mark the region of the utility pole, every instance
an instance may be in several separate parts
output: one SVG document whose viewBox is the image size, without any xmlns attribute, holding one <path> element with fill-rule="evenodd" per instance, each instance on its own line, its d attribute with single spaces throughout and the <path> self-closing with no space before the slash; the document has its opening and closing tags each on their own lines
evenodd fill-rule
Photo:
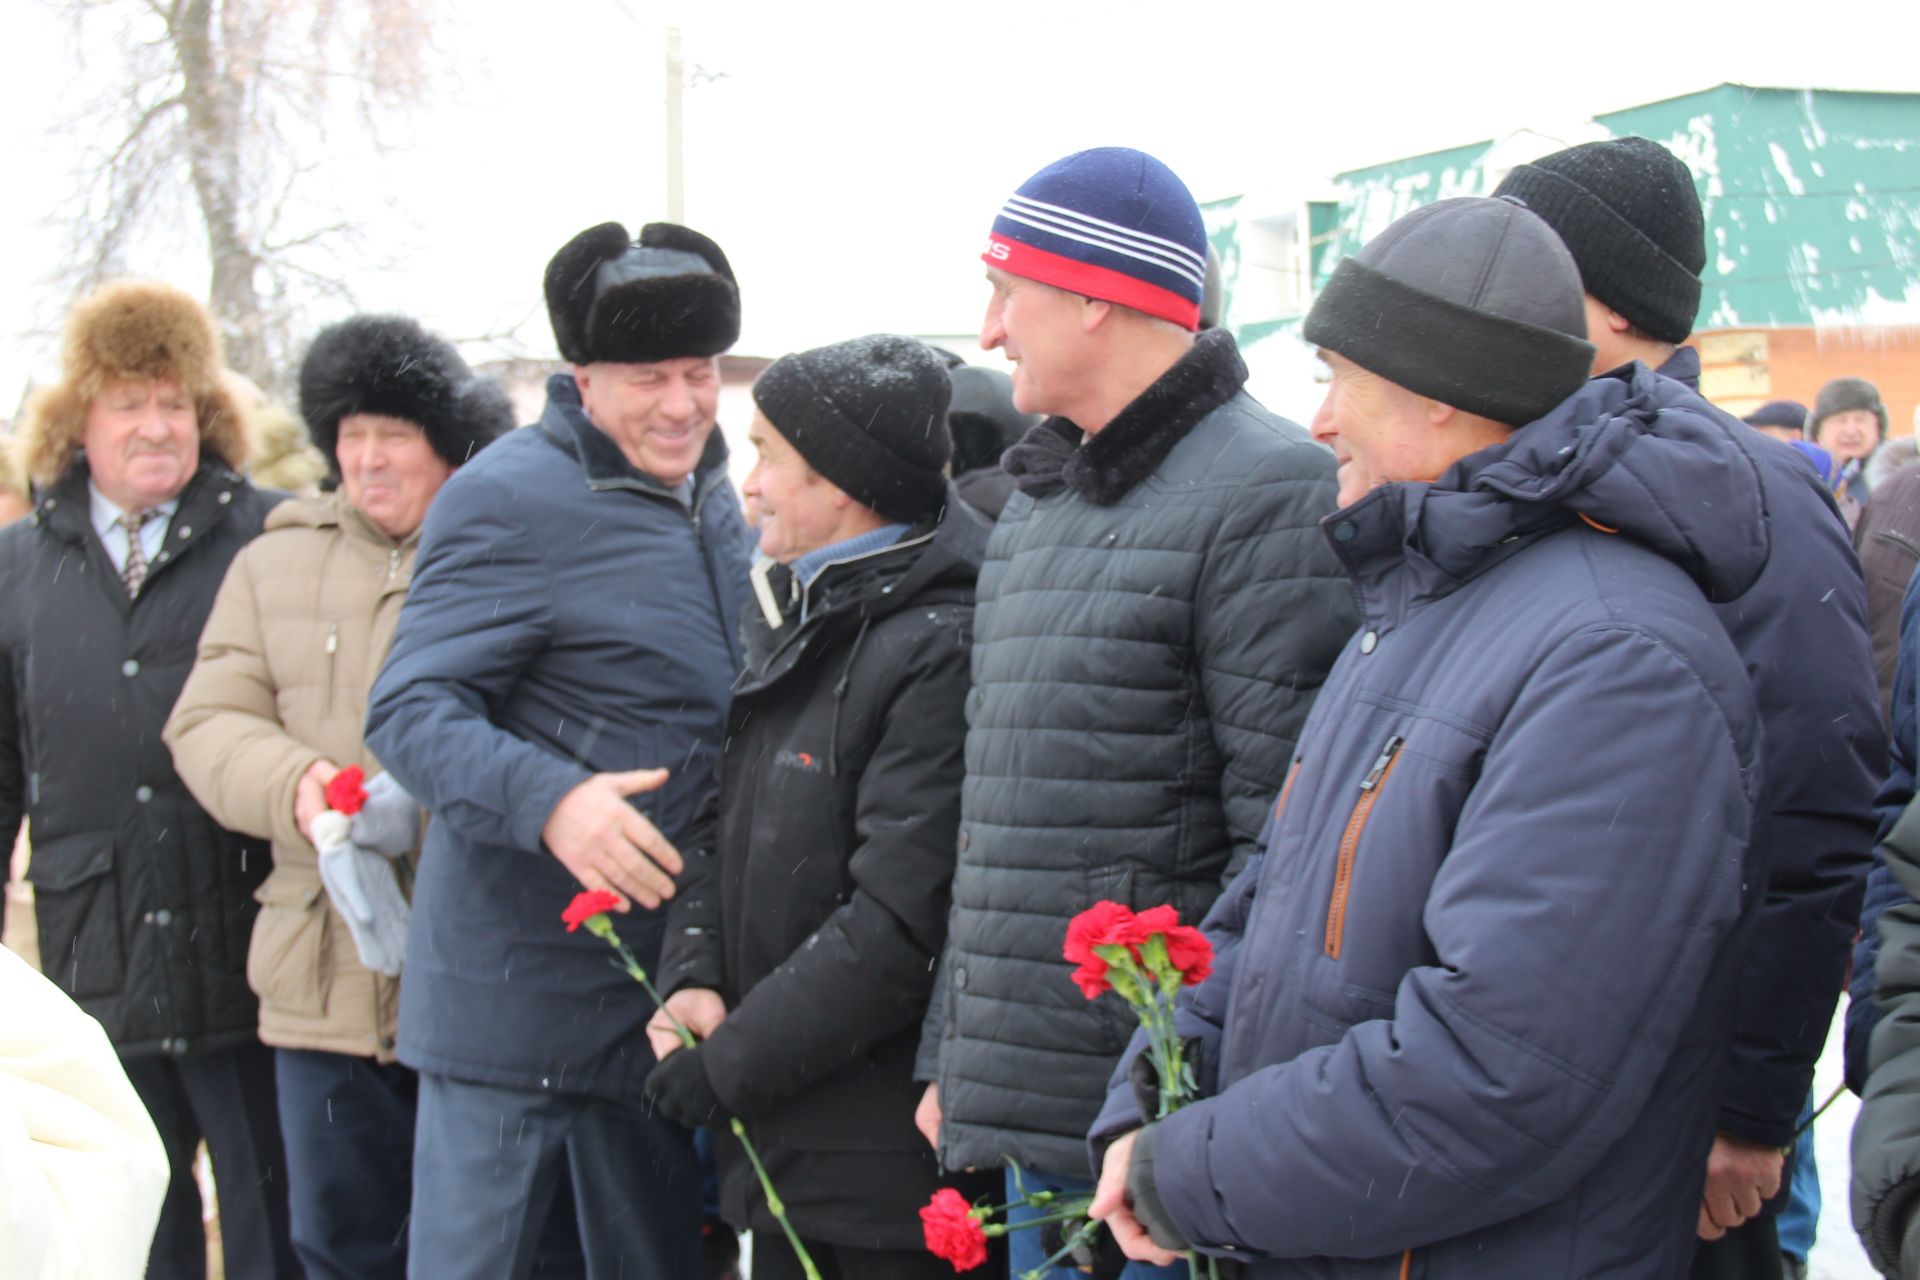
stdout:
<svg viewBox="0 0 1920 1280">
<path fill-rule="evenodd" d="M 684 223 L 684 204 L 682 98 L 684 66 L 680 50 L 680 31 L 676 25 L 667 30 L 665 115 L 667 158 L 667 217 L 670 222 Z"/>
</svg>

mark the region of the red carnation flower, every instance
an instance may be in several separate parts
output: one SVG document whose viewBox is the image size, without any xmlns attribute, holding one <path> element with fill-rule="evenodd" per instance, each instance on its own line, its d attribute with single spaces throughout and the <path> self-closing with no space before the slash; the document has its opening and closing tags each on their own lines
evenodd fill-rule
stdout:
<svg viewBox="0 0 1920 1280">
<path fill-rule="evenodd" d="M 958 1191 L 943 1187 L 936 1192 L 928 1204 L 919 1210 L 927 1250 L 951 1264 L 957 1273 L 979 1267 L 987 1258 L 986 1236 L 973 1207 Z"/>
<path fill-rule="evenodd" d="M 1135 918 L 1136 927 L 1140 941 L 1155 933 L 1164 933 L 1179 926 L 1179 919 L 1177 911 L 1173 906 L 1163 904 L 1138 913 Z"/>
<path fill-rule="evenodd" d="M 1166 931 L 1165 940 L 1170 963 L 1181 972 L 1184 985 L 1192 986 L 1200 984 L 1212 973 L 1213 949 L 1208 938 L 1197 928 L 1176 925 Z"/>
<path fill-rule="evenodd" d="M 326 801 L 331 809 L 350 816 L 359 813 L 368 798 L 364 785 L 364 771 L 360 766 L 354 765 L 341 770 L 326 785 L 324 792 Z"/>
<path fill-rule="evenodd" d="M 1109 967 L 1105 961 L 1095 957 L 1074 970 L 1071 979 L 1087 999 L 1091 1000 L 1111 989 L 1109 974 Z"/>
<path fill-rule="evenodd" d="M 597 889 L 582 892 L 576 895 L 563 913 L 562 920 L 566 923 L 568 932 L 573 932 L 594 917 L 616 909 L 621 905 L 622 900 L 619 895 L 609 890 Z"/>
<path fill-rule="evenodd" d="M 1082 911 L 1072 919 L 1066 932 L 1063 954 L 1067 961 L 1084 966 L 1094 962 L 1104 966 L 1106 962 L 1095 954 L 1094 947 L 1106 945 L 1130 946 L 1137 943 L 1144 935 L 1137 927 L 1137 918 L 1129 908 L 1111 901 L 1102 901 Z"/>
</svg>

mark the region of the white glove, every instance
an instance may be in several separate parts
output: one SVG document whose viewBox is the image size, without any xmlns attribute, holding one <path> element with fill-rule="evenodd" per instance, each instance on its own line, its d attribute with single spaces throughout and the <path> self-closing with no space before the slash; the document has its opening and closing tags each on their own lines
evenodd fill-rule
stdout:
<svg viewBox="0 0 1920 1280">
<path fill-rule="evenodd" d="M 361 959 L 367 968 L 391 977 L 400 974 L 410 920 L 410 907 L 400 888 L 392 864 L 380 854 L 372 853 L 345 838 L 334 838 L 339 828 L 348 824 L 345 816 L 329 811 L 316 818 L 313 825 L 320 875 L 330 899 L 349 927 Z M 338 825 L 327 820 L 339 818 Z"/>
<path fill-rule="evenodd" d="M 360 811 L 352 816 L 349 838 L 364 850 L 396 857 L 410 853 L 417 847 L 420 837 L 421 811 L 419 805 L 389 773 L 383 772 L 364 783 L 366 798 Z"/>
</svg>

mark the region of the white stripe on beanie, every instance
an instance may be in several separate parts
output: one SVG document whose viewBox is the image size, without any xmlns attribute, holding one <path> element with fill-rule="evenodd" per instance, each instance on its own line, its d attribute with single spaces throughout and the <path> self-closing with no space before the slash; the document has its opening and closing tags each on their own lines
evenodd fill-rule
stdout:
<svg viewBox="0 0 1920 1280">
<path fill-rule="evenodd" d="M 1125 255 L 1186 277 L 1198 288 L 1204 288 L 1205 257 L 1176 242 L 1132 229 L 1070 209 L 1037 201 L 1015 194 L 1003 206 L 1001 216 L 1046 232 Z"/>
</svg>

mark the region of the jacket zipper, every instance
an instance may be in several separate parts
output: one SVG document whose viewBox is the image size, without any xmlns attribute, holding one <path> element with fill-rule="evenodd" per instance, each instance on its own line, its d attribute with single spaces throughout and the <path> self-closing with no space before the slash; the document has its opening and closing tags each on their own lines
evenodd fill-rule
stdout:
<svg viewBox="0 0 1920 1280">
<path fill-rule="evenodd" d="M 331 712 L 334 704 L 335 676 L 339 635 L 338 623 L 330 624 L 329 632 L 324 646 L 327 659 L 327 672 L 325 696 L 326 711 Z"/>
<path fill-rule="evenodd" d="M 1296 760 L 1287 775 L 1275 805 L 1273 813 L 1273 822 L 1276 828 L 1282 817 L 1291 791 L 1304 761 Z"/>
<path fill-rule="evenodd" d="M 1396 733 L 1387 742 L 1360 785 L 1361 795 L 1349 819 L 1340 842 L 1325 940 L 1325 954 L 1338 960 L 1341 952 L 1355 856 L 1358 844 L 1371 812 L 1394 765 L 1405 738 Z"/>
</svg>

